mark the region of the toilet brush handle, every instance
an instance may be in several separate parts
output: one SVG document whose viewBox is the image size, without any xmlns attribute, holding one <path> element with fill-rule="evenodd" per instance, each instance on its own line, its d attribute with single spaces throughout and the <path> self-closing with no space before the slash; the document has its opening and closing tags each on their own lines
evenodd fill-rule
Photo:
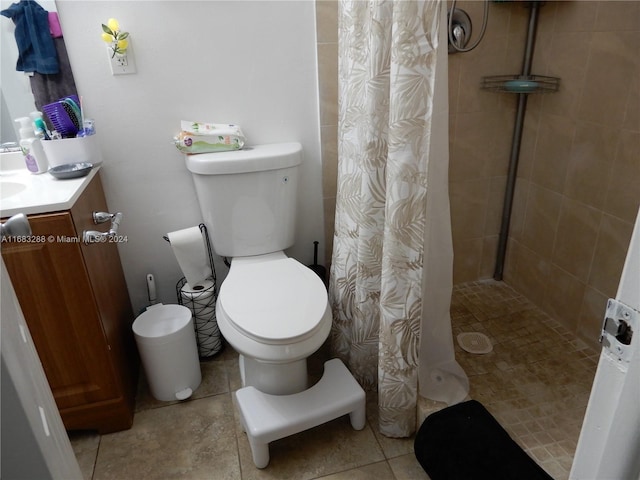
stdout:
<svg viewBox="0 0 640 480">
<path fill-rule="evenodd" d="M 318 249 L 318 247 L 319 241 L 314 241 L 314 266 L 317 265 Z"/>
<path fill-rule="evenodd" d="M 151 305 L 155 304 L 157 299 L 156 290 L 155 280 L 153 274 L 147 274 L 146 277 L 148 293 L 148 298 L 149 302 Z"/>
</svg>

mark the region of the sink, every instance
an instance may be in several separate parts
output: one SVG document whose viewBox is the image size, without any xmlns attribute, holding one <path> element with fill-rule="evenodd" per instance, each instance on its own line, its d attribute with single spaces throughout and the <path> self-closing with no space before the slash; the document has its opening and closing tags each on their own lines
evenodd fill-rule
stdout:
<svg viewBox="0 0 640 480">
<path fill-rule="evenodd" d="M 34 174 L 28 171 L 21 152 L 0 152 L 0 218 L 7 218 L 19 213 L 29 215 L 70 209 L 88 184 L 97 173 L 99 167 L 93 168 L 86 177 L 60 180 L 55 178 L 50 173 Z"/>
<path fill-rule="evenodd" d="M 15 152 L 4 152 L 0 153 L 0 199 L 3 200 L 23 192 L 28 188 L 28 182 L 21 178 L 29 173 L 25 167 L 24 158 L 21 151 Z"/>
<path fill-rule="evenodd" d="M 11 173 L 17 171 L 21 171 L 26 169 L 25 164 L 24 157 L 21 151 L 14 152 L 4 152 L 0 153 L 0 174 L 4 174 Z"/>
<path fill-rule="evenodd" d="M 0 199 L 4 199 L 12 196 L 22 192 L 28 187 L 24 184 L 10 181 L 0 181 Z"/>
</svg>

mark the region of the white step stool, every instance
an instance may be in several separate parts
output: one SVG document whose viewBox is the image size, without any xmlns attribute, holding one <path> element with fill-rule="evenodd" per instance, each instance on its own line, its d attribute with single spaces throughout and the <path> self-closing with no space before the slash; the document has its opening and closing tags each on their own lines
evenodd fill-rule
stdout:
<svg viewBox="0 0 640 480">
<path fill-rule="evenodd" d="M 248 437 L 252 452 L 254 462 L 257 468 L 265 468 L 269 462 L 269 443 L 276 440 L 298 433 L 337 418 L 349 413 L 352 427 L 358 431 L 365 427 L 365 414 L 366 406 L 365 393 L 342 362 L 338 359 L 332 359 L 324 363 L 324 374 L 318 383 L 303 392 L 289 395 L 272 395 L 261 392 L 250 386 L 237 390 L 236 396 L 241 416 L 242 425 Z"/>
</svg>

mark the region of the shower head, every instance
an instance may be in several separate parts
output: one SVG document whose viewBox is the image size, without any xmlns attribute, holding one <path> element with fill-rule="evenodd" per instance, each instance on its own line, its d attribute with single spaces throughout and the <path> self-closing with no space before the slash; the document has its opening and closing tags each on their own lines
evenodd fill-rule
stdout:
<svg viewBox="0 0 640 480">
<path fill-rule="evenodd" d="M 457 8 L 448 11 L 448 25 L 450 25 L 449 44 L 449 53 L 455 53 L 465 48 L 471 37 L 472 27 L 470 18 L 464 10 Z"/>
<path fill-rule="evenodd" d="M 452 29 L 452 33 L 454 41 L 455 46 L 459 48 L 463 48 L 466 43 L 466 34 L 464 28 L 459 24 L 455 24 Z"/>
</svg>

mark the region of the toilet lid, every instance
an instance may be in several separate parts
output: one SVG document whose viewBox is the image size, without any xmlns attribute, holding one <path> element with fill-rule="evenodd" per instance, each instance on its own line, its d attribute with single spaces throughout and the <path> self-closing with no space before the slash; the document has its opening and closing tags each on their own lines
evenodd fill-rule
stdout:
<svg viewBox="0 0 640 480">
<path fill-rule="evenodd" d="M 247 336 L 266 343 L 284 343 L 299 340 L 314 333 L 327 308 L 327 294 L 323 283 L 317 275 L 308 268 L 291 258 L 281 258 L 274 260 L 238 263 L 232 267 L 221 288 L 219 299 L 221 305 L 229 320 Z"/>
</svg>

